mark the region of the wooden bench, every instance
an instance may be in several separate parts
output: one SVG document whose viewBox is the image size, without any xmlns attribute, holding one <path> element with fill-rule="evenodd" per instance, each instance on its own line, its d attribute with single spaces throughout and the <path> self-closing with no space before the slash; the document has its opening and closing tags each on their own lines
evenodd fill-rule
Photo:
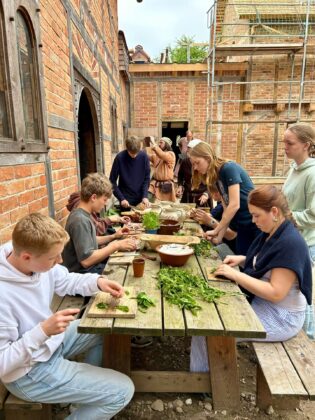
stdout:
<svg viewBox="0 0 315 420">
<path fill-rule="evenodd" d="M 24 401 L 9 393 L 2 383 L 0 381 L 0 410 L 4 409 L 5 416 L 5 420 L 52 420 L 52 408 L 51 404 L 46 404 L 35 402 Z M 83 304 L 84 299 L 83 297 L 71 296 L 60 297 L 55 294 L 51 307 L 52 311 L 55 312 L 63 309 L 76 307 L 81 308 Z"/>
<path fill-rule="evenodd" d="M 283 409 L 293 409 L 299 407 L 300 400 L 306 399 L 315 400 L 315 342 L 312 342 L 302 330 L 297 336 L 285 342 L 270 343 L 260 342 L 252 343 L 257 356 L 258 361 L 257 372 L 257 406 L 262 409 L 267 409 L 271 404 L 274 408 Z"/>
</svg>

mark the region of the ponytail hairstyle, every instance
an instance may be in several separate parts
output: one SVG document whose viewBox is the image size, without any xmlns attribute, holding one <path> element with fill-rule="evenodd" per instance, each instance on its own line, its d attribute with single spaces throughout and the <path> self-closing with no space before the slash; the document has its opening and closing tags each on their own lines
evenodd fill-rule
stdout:
<svg viewBox="0 0 315 420">
<path fill-rule="evenodd" d="M 309 143 L 309 146 L 308 151 L 309 157 L 315 158 L 315 130 L 310 125 L 303 123 L 297 123 L 287 128 L 287 130 L 291 131 L 297 138 L 301 143 Z"/>
<path fill-rule="evenodd" d="M 275 207 L 279 210 L 286 220 L 290 220 L 295 226 L 296 223 L 289 208 L 287 201 L 283 193 L 276 187 L 272 185 L 263 185 L 265 186 L 260 186 L 251 191 L 248 196 L 248 203 L 263 210 L 267 212 L 271 211 L 272 207 Z"/>
<path fill-rule="evenodd" d="M 203 183 L 208 186 L 214 185 L 218 178 L 218 173 L 220 169 L 227 160 L 221 158 L 216 156 L 213 150 L 209 144 L 203 141 L 202 141 L 194 147 L 190 149 L 189 153 L 189 157 L 203 158 L 203 159 L 207 160 L 209 164 L 207 174 L 203 175 L 194 170 L 192 172 L 192 189 L 197 189 L 201 183 Z"/>
</svg>

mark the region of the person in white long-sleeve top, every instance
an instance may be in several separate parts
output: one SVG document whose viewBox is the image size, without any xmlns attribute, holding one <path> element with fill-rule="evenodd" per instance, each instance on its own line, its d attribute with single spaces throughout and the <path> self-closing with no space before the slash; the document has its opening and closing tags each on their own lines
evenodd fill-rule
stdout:
<svg viewBox="0 0 315 420">
<path fill-rule="evenodd" d="M 33 213 L 20 220 L 15 227 L 12 236 L 12 241 L 0 247 L 0 290 L 1 300 L 0 323 L 0 379 L 11 393 L 25 400 L 47 403 L 69 403 L 80 404 L 77 408 L 67 419 L 110 419 L 130 402 L 134 392 L 133 383 L 128 377 L 118 372 L 100 367 L 102 337 L 98 335 L 80 334 L 77 331 L 78 320 L 74 319 L 80 308 L 69 308 L 52 313 L 50 306 L 54 293 L 63 296 L 67 294 L 88 296 L 100 290 L 108 292 L 117 297 L 121 297 L 125 291 L 121 285 L 97 274 L 85 274 L 71 273 L 61 265 L 64 245 L 68 238 L 67 232 L 54 220 L 39 213 Z M 67 359 L 83 352 L 87 352 L 86 363 L 78 363 Z"/>
</svg>

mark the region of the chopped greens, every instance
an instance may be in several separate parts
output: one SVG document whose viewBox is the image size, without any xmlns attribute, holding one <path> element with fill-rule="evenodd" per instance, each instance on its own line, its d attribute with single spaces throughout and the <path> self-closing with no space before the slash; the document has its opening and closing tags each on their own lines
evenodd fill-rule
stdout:
<svg viewBox="0 0 315 420">
<path fill-rule="evenodd" d="M 147 296 L 145 292 L 139 292 L 135 298 L 132 299 L 137 299 L 137 305 L 140 312 L 146 313 L 147 311 L 151 306 L 155 306 L 155 304 L 153 300 L 148 296 Z"/>
<path fill-rule="evenodd" d="M 99 309 L 108 309 L 109 307 L 110 306 L 106 303 L 104 302 L 100 302 L 96 304 L 96 307 Z"/>
<path fill-rule="evenodd" d="M 199 244 L 192 244 L 191 247 L 193 247 L 195 252 L 195 255 L 205 257 L 210 257 L 210 251 L 214 250 L 215 249 L 212 243 L 202 238 Z"/>
<path fill-rule="evenodd" d="M 124 305 L 118 305 L 113 309 L 116 309 L 123 312 L 127 312 L 125 313 L 129 312 L 129 307 Z"/>
<path fill-rule="evenodd" d="M 202 277 L 193 274 L 186 270 L 177 268 L 165 267 L 160 270 L 158 276 L 158 287 L 162 289 L 164 298 L 169 302 L 180 307 L 182 309 L 190 310 L 193 315 L 197 315 L 197 313 L 202 307 L 197 303 L 196 299 L 199 299 L 209 303 L 214 302 L 221 297 L 226 295 L 228 293 L 222 290 L 209 286 L 208 283 Z"/>
</svg>

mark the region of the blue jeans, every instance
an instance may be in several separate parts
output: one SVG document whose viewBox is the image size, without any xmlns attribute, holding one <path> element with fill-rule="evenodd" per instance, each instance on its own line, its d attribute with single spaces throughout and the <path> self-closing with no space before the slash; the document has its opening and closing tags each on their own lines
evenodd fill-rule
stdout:
<svg viewBox="0 0 315 420">
<path fill-rule="evenodd" d="M 87 359 L 92 364 L 101 362 L 102 339 L 100 335 L 77 333 L 78 320 L 72 322 L 67 330 L 62 344 L 47 362 L 38 363 L 24 376 L 13 382 L 6 385 L 7 389 L 13 394 L 25 400 L 47 403 L 74 403 L 80 405 L 72 414 L 67 417 L 68 420 L 105 420 L 110 419 L 128 404 L 134 393 L 134 386 L 130 378 L 123 374 L 113 370 L 97 367 L 90 364 L 71 361 L 66 359 L 88 350 Z"/>
<path fill-rule="evenodd" d="M 315 339 L 315 331 L 314 310 L 314 306 L 312 305 L 307 305 L 306 311 L 305 314 L 305 321 L 303 327 L 303 329 L 306 333 L 309 338 L 313 340 Z M 310 256 L 313 268 L 313 281 L 314 279 L 315 256 L 315 245 L 311 245 L 313 246 L 309 246 L 309 248 Z"/>
</svg>

